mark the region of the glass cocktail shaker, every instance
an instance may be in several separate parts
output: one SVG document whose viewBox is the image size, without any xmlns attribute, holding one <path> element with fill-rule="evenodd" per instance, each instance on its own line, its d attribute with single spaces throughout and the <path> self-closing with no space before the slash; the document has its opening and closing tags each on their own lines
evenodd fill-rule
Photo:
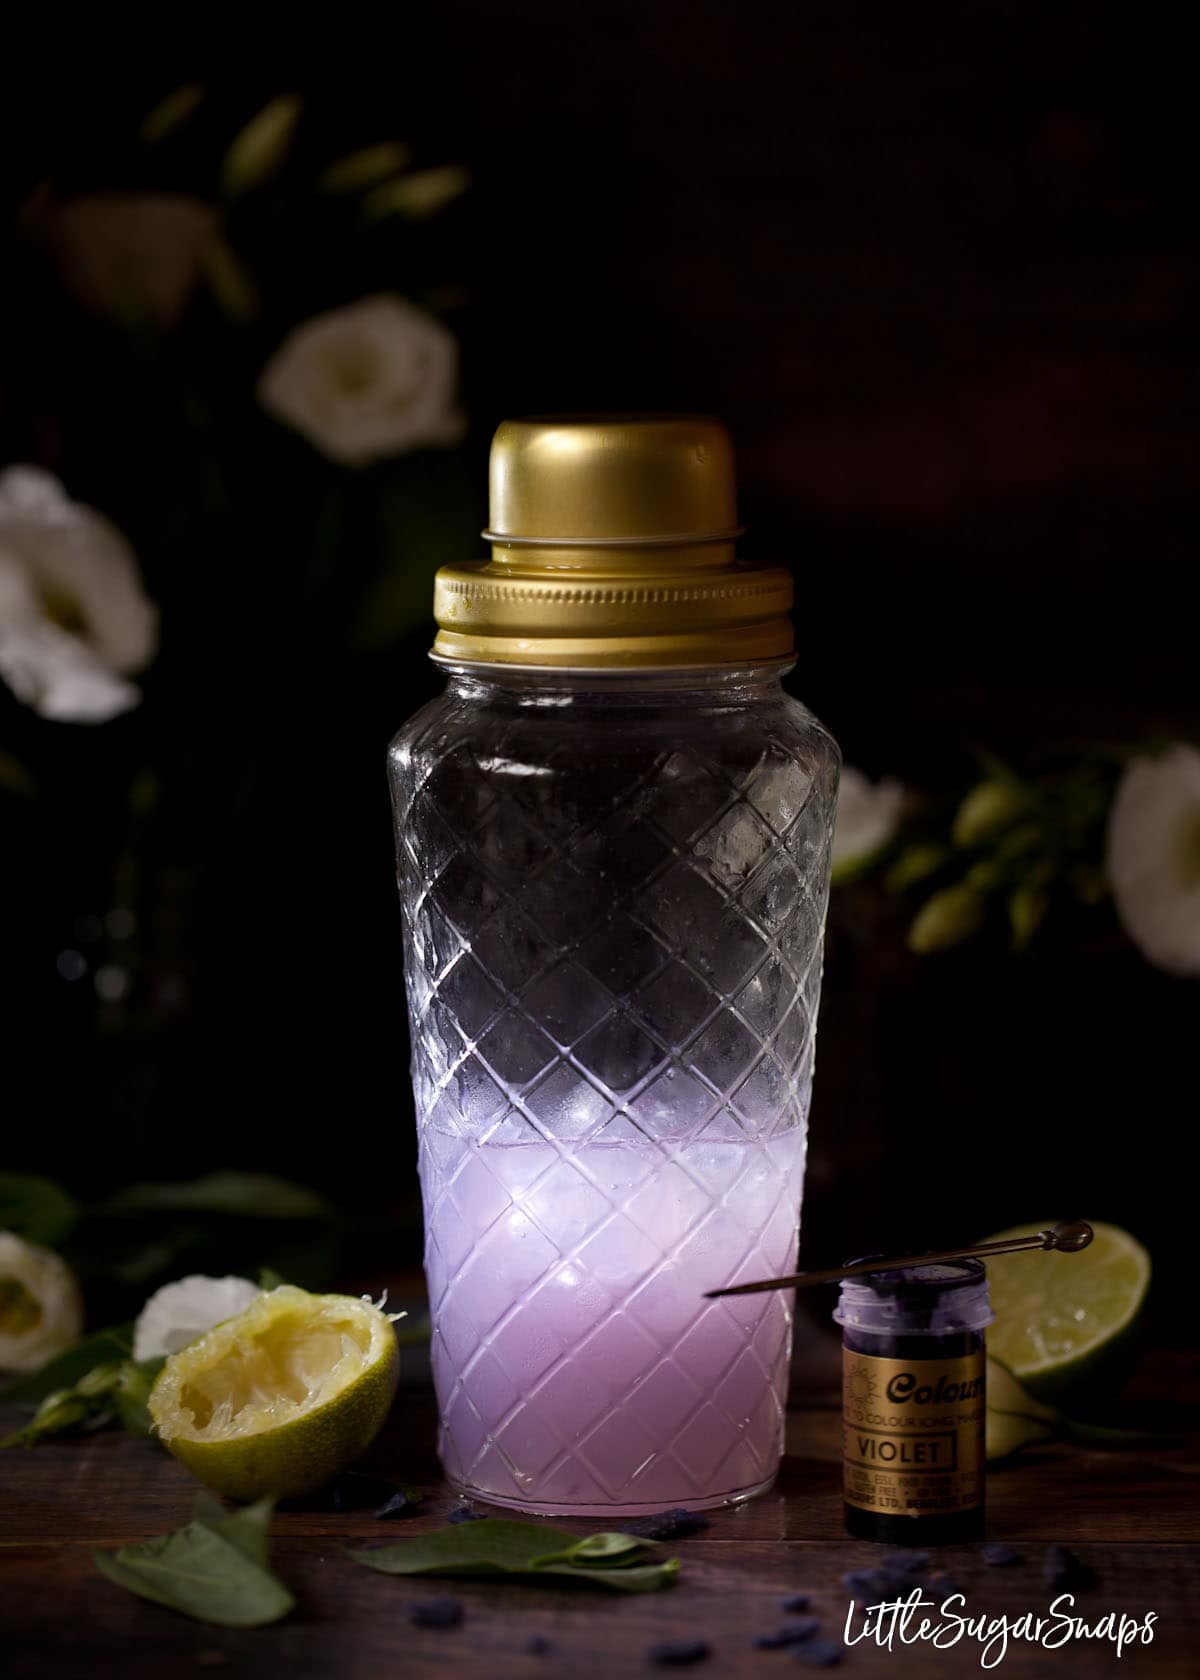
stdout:
<svg viewBox="0 0 1200 1680">
<path fill-rule="evenodd" d="M 829 734 L 780 684 L 794 661 L 789 573 L 739 563 L 731 443 L 712 419 L 625 416 L 507 422 L 497 432 L 491 456 L 491 560 L 438 573 L 434 657 L 447 671 L 447 689 L 402 729 L 390 750 L 442 1461 L 462 1494 L 527 1512 L 605 1516 L 739 1501 L 770 1487 L 781 1455 L 792 1310 L 790 1293 L 704 1301 L 710 1288 L 795 1269 L 839 754 Z"/>
</svg>

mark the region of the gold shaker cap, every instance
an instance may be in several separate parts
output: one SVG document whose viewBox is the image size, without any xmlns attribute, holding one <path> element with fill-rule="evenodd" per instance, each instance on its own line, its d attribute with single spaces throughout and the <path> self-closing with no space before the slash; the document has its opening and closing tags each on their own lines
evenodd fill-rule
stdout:
<svg viewBox="0 0 1200 1680">
<path fill-rule="evenodd" d="M 600 415 L 533 418 L 505 421 L 494 436 L 490 461 L 489 561 L 440 569 L 435 581 L 436 658 L 452 663 L 582 668 L 693 668 L 785 659 L 793 653 L 791 575 L 786 569 L 745 567 L 736 557 L 736 493 L 731 439 L 719 421 L 702 416 Z"/>
</svg>

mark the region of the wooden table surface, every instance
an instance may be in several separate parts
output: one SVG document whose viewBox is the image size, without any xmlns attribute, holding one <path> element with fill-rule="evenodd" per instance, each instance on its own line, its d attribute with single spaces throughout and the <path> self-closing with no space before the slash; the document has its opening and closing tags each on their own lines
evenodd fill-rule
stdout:
<svg viewBox="0 0 1200 1680">
<path fill-rule="evenodd" d="M 433 1449 L 433 1398 L 423 1380 L 402 1386 L 392 1421 L 372 1452 L 368 1467 L 431 1490 L 421 1515 L 385 1523 L 367 1515 L 280 1513 L 275 1518 L 273 1564 L 299 1602 L 289 1619 L 265 1629 L 232 1631 L 198 1624 L 115 1588 L 93 1566 L 91 1551 L 162 1533 L 187 1521 L 196 1484 L 155 1444 L 108 1432 L 0 1455 L 0 1670 L 15 1680 L 118 1675 L 124 1680 L 166 1680 L 210 1671 L 227 1677 L 366 1680 L 468 1673 L 486 1680 L 593 1680 L 659 1673 L 647 1653 L 657 1642 L 704 1638 L 713 1655 L 690 1672 L 714 1679 L 798 1671 L 793 1651 L 754 1649 L 753 1638 L 788 1619 L 778 1606 L 785 1595 L 807 1592 L 823 1633 L 840 1645 L 850 1595 L 840 1577 L 877 1561 L 884 1549 L 843 1535 L 839 1499 L 839 1426 L 830 1347 L 823 1346 L 816 1376 L 797 1383 L 784 1467 L 776 1491 L 739 1509 L 713 1513 L 709 1530 L 671 1546 L 684 1564 L 676 1587 L 646 1596 L 605 1595 L 598 1590 L 389 1578 L 354 1565 L 340 1555 L 348 1540 L 398 1538 L 440 1525 L 456 1503 L 440 1481 Z M 1055 1651 L 1014 1642 L 998 1670 L 1009 1680 L 1060 1680 L 1104 1675 L 1194 1677 L 1200 1673 L 1198 1469 L 1194 1433 L 1189 1446 L 1106 1454 L 1068 1445 L 1039 1448 L 989 1477 L 989 1533 L 1024 1554 L 1019 1567 L 986 1568 L 975 1545 L 946 1547 L 935 1558 L 967 1594 L 967 1614 L 1016 1617 L 1049 1605 L 1040 1565 L 1047 1544 L 1066 1543 L 1095 1570 L 1096 1584 L 1078 1595 L 1076 1612 L 1094 1623 L 1109 1611 L 1158 1618 L 1153 1645 L 1128 1648 L 1119 1662 L 1111 1643 L 1075 1642 Z M 1179 1429 L 1200 1391 L 1200 1357 L 1177 1353 L 1148 1356 L 1124 1408 L 1142 1426 Z M 888 1651 L 863 1641 L 843 1651 L 839 1671 L 852 1676 L 955 1676 L 982 1672 L 977 1644 L 938 1651 L 926 1642 Z M 449 1591 L 466 1607 L 463 1625 L 449 1632 L 417 1628 L 409 1620 L 413 1603 Z M 526 1650 L 535 1633 L 550 1642 L 544 1655 Z M 587 1521 L 563 1524 L 585 1534 L 605 1525 Z M 0 1407 L 0 1429 L 11 1427 L 19 1415 Z"/>
</svg>

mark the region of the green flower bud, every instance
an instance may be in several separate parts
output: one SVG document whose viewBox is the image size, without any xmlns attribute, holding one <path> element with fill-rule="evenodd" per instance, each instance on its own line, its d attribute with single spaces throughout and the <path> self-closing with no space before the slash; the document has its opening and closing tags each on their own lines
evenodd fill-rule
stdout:
<svg viewBox="0 0 1200 1680">
<path fill-rule="evenodd" d="M 225 315 L 236 322 L 247 322 L 258 313 L 259 301 L 257 288 L 252 277 L 231 245 L 224 238 L 216 237 L 207 246 L 203 255 L 203 268 L 205 277 L 214 300 Z"/>
<path fill-rule="evenodd" d="M 965 884 L 978 893 L 985 894 L 995 890 L 1002 882 L 1002 873 L 994 858 L 983 858 L 973 864 L 964 877 Z"/>
<path fill-rule="evenodd" d="M 938 843 L 926 842 L 908 847 L 900 856 L 887 874 L 885 880 L 888 890 L 898 893 L 905 891 L 937 872 L 944 864 L 950 855 L 946 847 Z"/>
<path fill-rule="evenodd" d="M 85 1421 L 90 1410 L 89 1401 L 78 1396 L 74 1390 L 67 1389 L 53 1392 L 45 1397 L 32 1420 L 22 1429 L 0 1440 L 0 1448 L 19 1446 L 32 1446 L 43 1439 L 76 1427 Z"/>
<path fill-rule="evenodd" d="M 111 1391 L 119 1382 L 122 1367 L 120 1362 L 111 1362 L 94 1367 L 78 1380 L 73 1391 L 75 1395 L 87 1398 L 93 1398 Z"/>
<path fill-rule="evenodd" d="M 318 185 L 324 191 L 337 194 L 357 191 L 373 186 L 406 168 L 411 156 L 411 148 L 398 142 L 385 142 L 358 150 L 339 159 L 325 169 L 319 177 Z"/>
<path fill-rule="evenodd" d="M 88 1403 L 73 1390 L 61 1390 L 48 1395 L 39 1407 L 29 1429 L 37 1437 L 61 1432 L 74 1426 L 85 1418 L 89 1410 Z"/>
<path fill-rule="evenodd" d="M 1028 806 L 1028 796 L 1018 783 L 1005 780 L 990 779 L 980 783 L 965 797 L 956 814 L 952 831 L 955 843 L 961 847 L 978 845 L 1008 826 L 1025 812 Z"/>
<path fill-rule="evenodd" d="M 193 83 L 182 86 L 175 90 L 150 111 L 141 124 L 139 137 L 147 144 L 156 144 L 175 131 L 195 112 L 206 96 L 206 89 L 202 84 Z"/>
<path fill-rule="evenodd" d="M 290 146 L 304 103 L 298 94 L 281 95 L 270 102 L 249 121 L 232 142 L 221 165 L 221 187 L 228 196 L 237 196 L 264 183 L 280 169 Z"/>
<path fill-rule="evenodd" d="M 997 856 L 1006 860 L 1019 859 L 1036 850 L 1043 844 L 1044 836 L 1034 823 L 1024 823 L 1003 836 L 997 843 Z"/>
<path fill-rule="evenodd" d="M 470 175 L 463 166 L 450 164 L 406 175 L 373 188 L 364 199 L 364 214 L 371 220 L 380 220 L 395 214 L 418 219 L 434 215 L 465 191 L 470 183 Z"/>
<path fill-rule="evenodd" d="M 1010 896 L 1008 906 L 1013 948 L 1018 951 L 1026 948 L 1044 917 L 1049 905 L 1049 894 L 1041 887 L 1027 885 L 1016 888 Z"/>
<path fill-rule="evenodd" d="M 115 1397 L 119 1417 L 125 1429 L 131 1433 L 148 1437 L 153 1434 L 153 1426 L 147 1404 L 150 1392 L 165 1363 L 165 1357 L 139 1363 L 127 1360 L 120 1368 L 120 1375 Z"/>
<path fill-rule="evenodd" d="M 911 926 L 908 937 L 908 947 L 918 954 L 927 954 L 959 944 L 976 931 L 984 917 L 984 900 L 967 885 L 956 885 L 942 890 L 932 896 L 921 909 Z"/>
</svg>

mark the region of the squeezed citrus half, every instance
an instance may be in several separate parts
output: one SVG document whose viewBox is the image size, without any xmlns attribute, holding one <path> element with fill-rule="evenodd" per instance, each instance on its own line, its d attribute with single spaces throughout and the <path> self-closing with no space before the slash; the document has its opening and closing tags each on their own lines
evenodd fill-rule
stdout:
<svg viewBox="0 0 1200 1680">
<path fill-rule="evenodd" d="M 399 1355 L 393 1326 L 383 1312 L 365 1300 L 339 1295 L 313 1295 L 286 1284 L 261 1295 L 244 1310 L 167 1359 L 147 1403 L 157 1432 L 172 1454 L 205 1484 L 234 1498 L 291 1497 L 314 1491 L 360 1457 L 380 1429 L 390 1407 L 398 1379 Z"/>
<path fill-rule="evenodd" d="M 1137 1351 L 1136 1325 L 1150 1284 L 1151 1256 L 1135 1238 L 1117 1225 L 1094 1222 L 1092 1245 L 1076 1253 L 1022 1253 L 992 1257 L 987 1261 L 991 1304 L 997 1317 L 987 1333 L 988 1348 L 1035 1397 L 1070 1406 L 1090 1403 L 1113 1391 L 1129 1372 Z M 994 1235 L 989 1241 L 1025 1234 L 1042 1227 L 1027 1225 Z"/>
</svg>

